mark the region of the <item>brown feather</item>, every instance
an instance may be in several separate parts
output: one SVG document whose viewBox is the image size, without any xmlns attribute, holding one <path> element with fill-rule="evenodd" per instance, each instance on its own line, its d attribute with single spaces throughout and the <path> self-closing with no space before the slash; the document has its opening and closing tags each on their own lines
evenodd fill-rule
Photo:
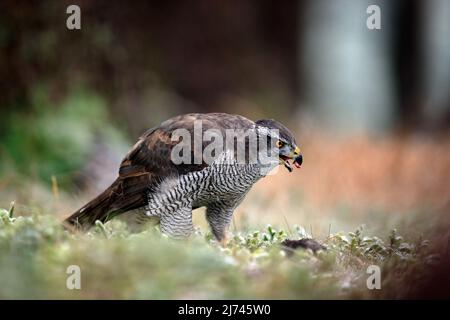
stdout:
<svg viewBox="0 0 450 320">
<path fill-rule="evenodd" d="M 242 116 L 222 113 L 211 113 L 207 114 L 188 114 L 175 117 L 164 122 L 158 127 L 147 130 L 139 139 L 124 158 L 120 166 L 118 178 L 103 192 L 64 221 L 67 225 L 85 230 L 94 225 L 96 220 L 105 222 L 122 213 L 145 206 L 147 201 L 147 193 L 158 183 L 166 177 L 203 169 L 207 164 L 186 164 L 176 165 L 171 161 L 170 154 L 173 147 L 179 141 L 172 141 L 171 137 L 174 130 L 181 128 L 187 129 L 192 135 L 194 131 L 194 120 L 201 120 L 203 131 L 214 128 L 224 133 L 226 129 L 247 129 L 253 126 L 254 122 Z"/>
</svg>

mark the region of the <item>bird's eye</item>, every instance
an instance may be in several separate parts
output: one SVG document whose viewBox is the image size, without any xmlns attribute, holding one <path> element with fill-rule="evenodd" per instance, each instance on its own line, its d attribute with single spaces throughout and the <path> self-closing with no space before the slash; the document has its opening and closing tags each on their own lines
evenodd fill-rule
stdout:
<svg viewBox="0 0 450 320">
<path fill-rule="evenodd" d="M 276 144 L 276 145 L 278 148 L 282 148 L 284 146 L 284 142 L 283 142 L 280 140 L 278 140 Z"/>
</svg>

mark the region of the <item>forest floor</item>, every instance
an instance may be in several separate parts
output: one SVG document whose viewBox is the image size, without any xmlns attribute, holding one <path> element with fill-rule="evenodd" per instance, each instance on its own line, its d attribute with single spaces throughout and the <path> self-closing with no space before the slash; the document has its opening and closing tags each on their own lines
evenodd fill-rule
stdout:
<svg viewBox="0 0 450 320">
<path fill-rule="evenodd" d="M 403 236 L 393 229 L 382 236 L 366 235 L 363 226 L 349 233 L 331 233 L 323 239 L 315 239 L 327 249 L 314 252 L 309 249 L 286 247 L 286 240 L 312 238 L 305 229 L 299 226 L 290 226 L 288 230 L 275 228 L 270 225 L 263 229 L 244 232 L 233 232 L 227 246 L 223 247 L 213 240 L 210 233 L 199 230 L 188 240 L 174 240 L 162 235 L 156 226 L 140 234 L 130 234 L 121 221 L 113 221 L 104 225 L 99 223 L 88 234 L 71 234 L 63 229 L 60 224 L 52 215 L 34 214 L 26 217 L 14 215 L 14 211 L 2 209 L 0 213 L 0 298 L 13 298 L 40 299 L 47 298 L 70 299 L 223 299 L 296 299 L 399 298 L 418 297 L 429 284 L 436 269 L 448 253 L 448 247 L 442 248 L 436 245 L 437 239 L 417 238 L 413 239 Z M 379 284 L 372 276 L 380 269 Z"/>
<path fill-rule="evenodd" d="M 0 220 L 0 298 L 123 299 L 357 299 L 441 297 L 449 294 L 450 274 L 447 270 L 450 263 L 450 204 L 449 200 L 450 150 L 448 139 L 441 141 L 420 138 L 374 139 L 364 138 L 341 140 L 304 136 L 305 141 L 314 141 L 304 150 L 305 160 L 303 168 L 291 174 L 283 171 L 259 181 L 235 212 L 227 246 L 223 247 L 212 239 L 201 210 L 194 212 L 194 223 L 199 230 L 189 240 L 173 240 L 163 236 L 155 226 L 140 234 L 130 234 L 123 223 L 116 221 L 96 225 L 88 234 L 71 234 L 61 227 L 60 221 L 95 195 L 100 189 L 92 191 L 58 190 L 57 177 L 46 184 L 36 178 L 9 171 L 0 181 Z M 314 252 L 310 250 L 286 248 L 283 241 L 313 238 L 327 249 Z M 380 289 L 373 289 L 377 282 L 373 276 L 380 267 Z M 77 286 L 74 276 L 79 271 L 80 289 L 72 288 Z M 15 199 L 15 206 L 8 206 Z"/>
</svg>

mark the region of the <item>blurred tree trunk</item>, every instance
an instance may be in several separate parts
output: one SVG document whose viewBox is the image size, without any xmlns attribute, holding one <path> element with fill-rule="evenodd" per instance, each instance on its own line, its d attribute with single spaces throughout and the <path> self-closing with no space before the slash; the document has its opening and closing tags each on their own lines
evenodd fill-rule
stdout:
<svg viewBox="0 0 450 320">
<path fill-rule="evenodd" d="M 302 102 L 308 107 L 314 118 L 331 130 L 350 133 L 359 132 L 383 132 L 391 127 L 394 119 L 396 102 L 394 92 L 394 80 L 391 75 L 390 47 L 389 49 L 390 37 L 394 28 L 391 18 L 394 7 L 390 1 L 313 0 L 305 6 L 306 11 L 301 15 L 303 19 L 302 27 L 304 40 L 300 38 L 303 54 L 300 58 L 303 89 Z M 366 25 L 367 14 L 366 9 L 371 4 L 377 4 L 381 6 L 382 30 L 369 30 Z"/>
<path fill-rule="evenodd" d="M 426 127 L 434 129 L 448 128 L 450 125 L 450 1 L 446 0 L 430 0 L 423 3 L 424 9 L 422 13 L 424 17 L 424 31 L 422 35 L 421 54 L 423 58 L 424 68 L 424 115 Z"/>
<path fill-rule="evenodd" d="M 300 58 L 303 89 L 302 101 L 308 108 L 315 120 L 330 129 L 349 133 L 363 131 L 380 133 L 393 128 L 401 128 L 411 130 L 424 129 L 446 129 L 450 123 L 450 2 L 445 0 L 419 1 L 421 0 L 369 1 L 336 0 L 332 2 L 321 0 L 308 1 L 305 12 L 301 12 L 299 20 L 303 21 L 299 40 L 302 54 Z M 380 5 L 382 29 L 373 31 L 366 28 L 366 8 L 371 4 Z"/>
</svg>

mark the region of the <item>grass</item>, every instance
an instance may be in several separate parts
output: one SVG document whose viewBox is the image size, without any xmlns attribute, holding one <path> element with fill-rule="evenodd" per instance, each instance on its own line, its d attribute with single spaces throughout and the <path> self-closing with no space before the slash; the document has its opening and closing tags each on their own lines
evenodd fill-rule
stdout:
<svg viewBox="0 0 450 320">
<path fill-rule="evenodd" d="M 209 232 L 199 230 L 188 240 L 172 240 L 161 234 L 156 226 L 138 234 L 130 234 L 125 225 L 118 221 L 112 221 L 104 225 L 99 222 L 88 234 L 72 234 L 62 229 L 58 221 L 50 214 L 34 213 L 29 216 L 16 216 L 12 205 L 10 209 L 0 209 L 0 298 L 10 298 L 42 299 L 47 298 L 70 299 L 113 299 L 244 299 L 248 298 L 265 299 L 394 298 L 407 297 L 425 281 L 430 268 L 439 258 L 439 254 L 427 239 L 419 238 L 407 240 L 394 229 L 384 237 L 366 235 L 363 226 L 351 233 L 333 233 L 320 240 L 328 249 L 315 254 L 311 251 L 302 249 L 291 251 L 283 247 L 281 243 L 286 239 L 298 239 L 311 237 L 305 229 L 299 226 L 289 226 L 286 230 L 268 225 L 265 229 L 242 232 L 234 229 L 226 249 L 216 243 Z M 366 285 L 367 266 L 379 265 L 382 271 L 382 290 L 369 290 Z M 81 290 L 70 290 L 66 288 L 67 268 L 72 265 L 79 265 L 81 273 Z M 408 282 L 412 274 L 416 278 L 415 286 Z"/>
</svg>

